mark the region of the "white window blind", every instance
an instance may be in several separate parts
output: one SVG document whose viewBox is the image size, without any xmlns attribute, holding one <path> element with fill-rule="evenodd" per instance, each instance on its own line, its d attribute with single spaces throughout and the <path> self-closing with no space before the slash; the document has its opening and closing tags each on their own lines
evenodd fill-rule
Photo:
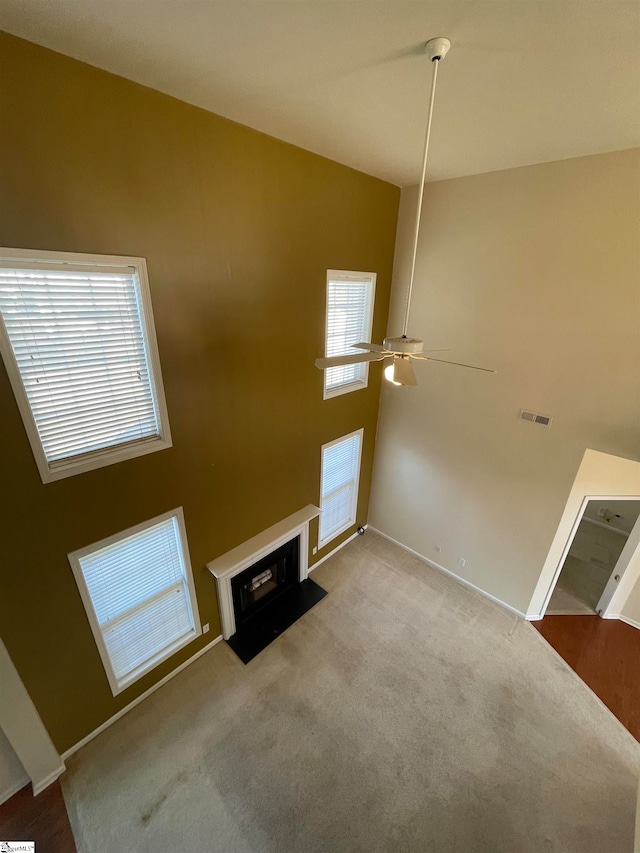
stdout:
<svg viewBox="0 0 640 853">
<path fill-rule="evenodd" d="M 372 273 L 353 273 L 329 270 L 327 277 L 327 311 L 325 356 L 329 357 L 355 352 L 352 348 L 353 344 L 371 340 L 374 289 L 376 276 Z M 367 386 L 368 363 L 332 367 L 325 371 L 325 397 Z"/>
<path fill-rule="evenodd" d="M 159 441 L 168 446 L 166 415 L 160 407 L 145 320 L 139 269 L 134 266 L 116 266 L 61 263 L 17 263 L 11 266 L 0 258 L 0 312 L 19 381 L 37 437 L 36 459 L 46 474 L 86 460 L 126 446 L 135 452 L 136 446 Z M 82 470 L 107 463 L 98 461 Z"/>
<path fill-rule="evenodd" d="M 323 446 L 322 450 L 321 499 L 321 510 L 319 534 L 319 545 L 322 546 L 355 523 L 363 429 Z"/>
<path fill-rule="evenodd" d="M 135 533 L 69 556 L 83 597 L 112 688 L 116 693 L 200 633 L 196 626 L 191 598 L 191 575 L 184 549 L 177 515 L 171 515 L 158 523 L 151 522 Z"/>
</svg>

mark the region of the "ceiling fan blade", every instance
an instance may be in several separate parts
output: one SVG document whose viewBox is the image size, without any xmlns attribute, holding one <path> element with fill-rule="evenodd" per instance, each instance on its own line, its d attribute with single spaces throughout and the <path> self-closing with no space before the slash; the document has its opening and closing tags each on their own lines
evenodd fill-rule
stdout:
<svg viewBox="0 0 640 853">
<path fill-rule="evenodd" d="M 385 356 L 375 353 L 365 353 L 359 354 L 355 353 L 352 355 L 343 355 L 315 359 L 315 366 L 321 369 L 326 369 L 343 365 L 369 362 L 382 360 Z"/>
<path fill-rule="evenodd" d="M 443 363 L 474 369 L 486 372 L 497 373 L 497 370 L 489 369 L 473 365 L 444 360 L 427 356 L 411 356 L 420 360 L 430 360 L 438 362 Z"/>
<path fill-rule="evenodd" d="M 438 349 L 425 349 L 418 355 L 422 355 L 422 353 L 429 352 L 446 352 L 450 351 L 450 348 L 440 348 Z"/>
<path fill-rule="evenodd" d="M 403 385 L 416 386 L 417 382 L 414 370 L 409 359 L 403 358 L 395 358 L 393 362 L 394 367 L 393 380 Z"/>
<path fill-rule="evenodd" d="M 383 353 L 390 353 L 384 346 L 372 343 L 363 342 L 361 343 L 357 343 L 350 345 L 353 347 L 370 351 L 370 352 Z"/>
</svg>

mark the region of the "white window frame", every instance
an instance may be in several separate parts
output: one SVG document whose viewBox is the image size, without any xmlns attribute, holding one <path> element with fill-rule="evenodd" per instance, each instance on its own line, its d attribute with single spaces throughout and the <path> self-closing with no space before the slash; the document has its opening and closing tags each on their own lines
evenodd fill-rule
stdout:
<svg viewBox="0 0 640 853">
<path fill-rule="evenodd" d="M 326 289 L 325 330 L 325 355 L 328 355 L 327 350 L 329 326 L 329 287 L 330 281 L 359 282 L 369 280 L 371 285 L 369 313 L 366 330 L 363 336 L 363 341 L 371 341 L 375 301 L 377 273 L 371 272 L 348 271 L 331 269 L 327 270 Z M 364 379 L 327 388 L 327 371 L 324 370 L 323 399 L 329 399 L 344 394 L 363 389 L 368 388 L 369 364 L 365 362 L 364 369 Z"/>
<path fill-rule="evenodd" d="M 125 270 L 129 273 L 134 269 L 138 281 L 143 335 L 149 364 L 151 384 L 157 408 L 159 429 L 159 437 L 113 446 L 75 457 L 70 457 L 50 463 L 46 458 L 12 347 L 0 313 L 0 350 L 43 484 L 171 447 L 172 443 L 158 351 L 145 258 L 134 257 L 84 254 L 65 252 L 0 248 L 0 266 L 10 269 L 13 264 L 29 265 L 36 269 L 55 269 L 58 264 L 63 269 L 65 265 L 84 268 L 88 271 L 104 272 L 105 267 Z"/>
<path fill-rule="evenodd" d="M 181 506 L 163 514 L 73 552 L 67 555 L 109 683 L 113 696 L 118 695 L 149 672 L 202 634 L 202 629 L 188 547 L 183 510 Z M 194 631 L 163 650 L 132 672 L 122 678 L 118 679 L 115 674 L 80 563 L 81 558 L 101 549 L 114 544 L 171 518 L 176 518 L 179 532 L 179 550 L 184 566 L 187 589 L 187 598 L 193 621 Z"/>
<path fill-rule="evenodd" d="M 320 496 L 319 504 L 321 509 L 320 520 L 318 526 L 318 548 L 322 548 L 350 527 L 356 522 L 362 454 L 363 446 L 364 428 L 361 428 L 322 445 L 321 450 Z M 321 528 L 323 497 L 324 463 L 325 450 L 333 446 L 351 438 L 356 435 L 359 435 L 359 441 L 358 460 L 353 492 L 351 511 L 349 519 L 343 526 L 336 531 L 333 531 L 330 536 L 321 539 Z"/>
</svg>

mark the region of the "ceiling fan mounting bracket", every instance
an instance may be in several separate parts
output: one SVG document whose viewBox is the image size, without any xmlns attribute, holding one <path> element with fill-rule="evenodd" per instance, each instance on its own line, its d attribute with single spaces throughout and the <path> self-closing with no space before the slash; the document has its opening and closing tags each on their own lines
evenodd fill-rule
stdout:
<svg viewBox="0 0 640 853">
<path fill-rule="evenodd" d="M 449 39 L 442 37 L 438 37 L 429 40 L 425 45 L 425 52 L 431 61 L 444 59 L 451 46 L 451 43 Z"/>
</svg>

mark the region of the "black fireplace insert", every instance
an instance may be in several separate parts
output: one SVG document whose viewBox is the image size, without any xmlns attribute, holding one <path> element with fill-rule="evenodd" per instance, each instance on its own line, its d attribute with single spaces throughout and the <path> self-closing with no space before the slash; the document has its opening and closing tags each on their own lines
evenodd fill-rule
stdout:
<svg viewBox="0 0 640 853">
<path fill-rule="evenodd" d="M 245 664 L 251 660 L 326 595 L 326 591 L 310 579 L 300 580 L 300 537 L 295 537 L 231 579 L 232 598 L 237 631 L 227 642 Z"/>
<path fill-rule="evenodd" d="M 268 606 L 278 597 L 299 582 L 299 537 L 296 537 L 245 570 L 232 579 L 232 594 L 237 631 L 262 609 Z"/>
</svg>

